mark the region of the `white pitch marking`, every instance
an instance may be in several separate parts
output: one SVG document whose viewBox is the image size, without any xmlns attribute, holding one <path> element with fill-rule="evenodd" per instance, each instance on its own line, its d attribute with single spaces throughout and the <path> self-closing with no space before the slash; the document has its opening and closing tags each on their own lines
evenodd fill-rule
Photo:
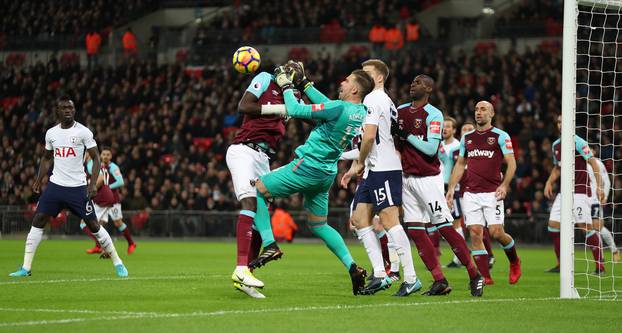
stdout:
<svg viewBox="0 0 622 333">
<path fill-rule="evenodd" d="M 461 300 L 438 302 L 402 303 L 392 303 L 353 305 L 316 306 L 306 307 L 293 307 L 283 308 L 248 310 L 227 310 L 208 312 L 166 313 L 156 313 L 152 312 L 142 313 L 138 312 L 134 313 L 130 312 L 120 316 L 112 316 L 89 318 L 72 318 L 56 320 L 24 321 L 18 322 L 0 323 L 0 328 L 5 327 L 33 326 L 55 324 L 66 324 L 70 323 L 103 320 L 113 320 L 136 319 L 147 318 L 152 319 L 169 318 L 202 317 L 224 316 L 228 315 L 274 313 L 287 312 L 325 311 L 388 307 L 403 307 L 456 304 L 483 303 L 531 302 L 548 301 L 561 301 L 556 297 L 548 297 L 546 298 L 525 298 L 503 299 L 487 299 Z M 89 311 L 87 310 L 57 310 L 60 312 L 75 313 L 71 311 Z M 97 313 L 104 314 L 107 312 L 100 312 L 94 311 L 88 313 Z M 583 301 L 593 301 L 595 300 L 589 299 Z M 578 300 L 565 300 L 575 302 Z"/>
<path fill-rule="evenodd" d="M 110 281 L 120 282 L 125 281 L 155 280 L 177 280 L 196 279 L 205 278 L 212 279 L 219 278 L 217 279 L 228 277 L 225 275 L 192 275 L 188 276 L 162 276 L 140 277 L 116 278 L 112 277 L 108 278 L 99 278 L 77 279 L 69 279 L 47 280 L 30 280 L 10 281 L 6 281 L 0 282 L 0 285 L 45 284 L 70 283 L 95 282 Z"/>
</svg>

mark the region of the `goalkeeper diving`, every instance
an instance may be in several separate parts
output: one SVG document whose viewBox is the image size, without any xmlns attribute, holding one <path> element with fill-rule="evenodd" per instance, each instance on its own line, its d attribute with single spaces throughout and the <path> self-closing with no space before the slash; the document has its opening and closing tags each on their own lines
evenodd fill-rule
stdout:
<svg viewBox="0 0 622 333">
<path fill-rule="evenodd" d="M 270 115 L 277 114 L 283 116 L 311 120 L 317 122 L 306 142 L 295 150 L 295 157 L 290 163 L 260 177 L 255 183 L 257 190 L 257 210 L 254 223 L 261 236 L 263 249 L 260 255 L 248 265 L 252 268 L 258 268 L 273 260 L 278 259 L 283 255 L 274 238 L 271 228 L 267 200 L 278 197 L 284 198 L 296 193 L 302 193 L 308 216 L 308 227 L 314 235 L 322 239 L 328 248 L 338 257 L 350 274 L 353 294 L 358 295 L 365 284 L 366 270 L 356 265 L 341 235 L 327 223 L 329 190 L 337 174 L 337 164 L 341 155 L 352 139 L 358 132 L 367 113 L 367 107 L 361 103 L 365 96 L 372 91 L 374 85 L 371 77 L 364 70 L 356 69 L 339 85 L 339 100 L 331 100 L 315 88 L 312 83 L 306 78 L 302 64 L 289 61 L 287 65 L 277 67 L 275 71 L 275 81 L 283 90 L 285 107 L 266 108 L 262 109 L 262 114 Z M 300 88 L 313 104 L 307 105 L 298 101 L 294 94 L 294 88 Z"/>
</svg>

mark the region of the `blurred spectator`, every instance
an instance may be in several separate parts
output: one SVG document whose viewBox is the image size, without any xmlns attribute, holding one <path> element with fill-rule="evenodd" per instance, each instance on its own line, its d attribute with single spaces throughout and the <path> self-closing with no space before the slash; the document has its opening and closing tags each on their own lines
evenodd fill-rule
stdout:
<svg viewBox="0 0 622 333">
<path fill-rule="evenodd" d="M 291 215 L 277 204 L 274 204 L 278 207 L 274 211 L 271 221 L 273 231 L 275 239 L 279 242 L 286 241 L 291 243 L 293 239 L 298 228 Z"/>
<path fill-rule="evenodd" d="M 127 31 L 123 34 L 122 39 L 122 43 L 125 56 L 129 58 L 131 57 L 135 57 L 137 54 L 137 42 L 136 37 L 132 31 L 131 27 L 128 27 Z"/>
<path fill-rule="evenodd" d="M 87 63 L 87 67 L 90 71 L 94 65 L 95 67 L 98 63 L 98 58 L 102 41 L 100 34 L 95 30 L 91 30 L 86 36 Z"/>
</svg>

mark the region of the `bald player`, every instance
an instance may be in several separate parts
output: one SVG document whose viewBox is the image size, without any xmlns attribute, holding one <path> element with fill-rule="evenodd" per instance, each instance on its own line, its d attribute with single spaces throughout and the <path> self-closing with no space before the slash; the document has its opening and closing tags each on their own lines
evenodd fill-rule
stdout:
<svg viewBox="0 0 622 333">
<path fill-rule="evenodd" d="M 464 175 L 465 167 L 469 169 L 464 180 L 463 197 L 463 208 L 464 221 L 470 233 L 474 259 L 480 272 L 485 278 L 487 285 L 494 283 L 490 275 L 488 264 L 488 255 L 483 242 L 484 229 L 487 225 L 492 238 L 498 241 L 503 248 L 510 262 L 509 284 L 517 283 L 521 275 L 520 260 L 516 252 L 515 243 L 512 237 L 504 231 L 504 199 L 516 169 L 516 164 L 511 139 L 507 133 L 493 126 L 494 109 L 491 103 L 487 101 L 481 101 L 476 104 L 475 111 L 476 129 L 461 138 L 459 156 L 449 181 L 446 199 L 449 206 L 453 205 L 455 188 Z M 505 173 L 502 177 L 501 166 L 504 161 L 507 165 Z"/>
</svg>

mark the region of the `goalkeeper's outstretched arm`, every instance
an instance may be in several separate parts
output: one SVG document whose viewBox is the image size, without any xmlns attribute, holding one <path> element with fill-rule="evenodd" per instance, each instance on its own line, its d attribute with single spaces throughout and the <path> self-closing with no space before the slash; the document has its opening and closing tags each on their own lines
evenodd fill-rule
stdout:
<svg viewBox="0 0 622 333">
<path fill-rule="evenodd" d="M 312 104 L 308 105 L 298 101 L 295 96 L 292 89 L 287 89 L 284 93 L 284 97 L 287 115 L 294 118 L 309 119 L 316 119 L 326 121 L 332 120 L 338 117 L 343 110 L 343 101 L 338 101 L 328 100 L 324 103 L 318 104 Z"/>
</svg>

